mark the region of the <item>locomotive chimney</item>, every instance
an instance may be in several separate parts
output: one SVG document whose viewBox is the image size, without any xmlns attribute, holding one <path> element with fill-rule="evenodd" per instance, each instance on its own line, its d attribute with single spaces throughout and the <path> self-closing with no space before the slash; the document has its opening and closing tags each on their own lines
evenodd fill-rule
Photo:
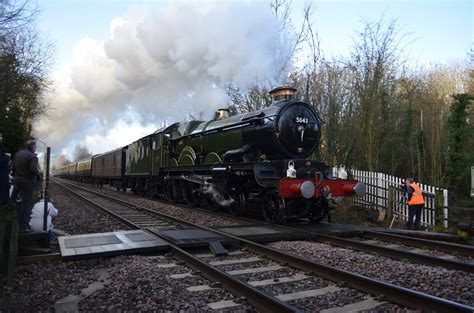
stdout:
<svg viewBox="0 0 474 313">
<path fill-rule="evenodd" d="M 218 120 L 225 119 L 229 117 L 229 109 L 225 108 L 221 108 L 216 110 L 215 119 Z"/>
<path fill-rule="evenodd" d="M 289 86 L 282 86 L 275 88 L 268 93 L 272 96 L 272 102 L 277 102 L 289 100 L 292 100 L 294 93 L 298 90 L 294 88 Z"/>
</svg>

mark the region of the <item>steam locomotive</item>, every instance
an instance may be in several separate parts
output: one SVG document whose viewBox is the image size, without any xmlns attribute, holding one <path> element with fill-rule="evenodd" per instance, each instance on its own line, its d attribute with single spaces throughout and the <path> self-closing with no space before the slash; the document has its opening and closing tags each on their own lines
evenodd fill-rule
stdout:
<svg viewBox="0 0 474 313">
<path fill-rule="evenodd" d="M 220 109 L 215 118 L 209 121 L 193 121 L 178 123 L 158 130 L 124 147 L 71 164 L 56 170 L 56 176 L 97 184 L 109 184 L 119 189 L 131 188 L 134 193 L 150 196 L 162 196 L 172 202 L 184 202 L 191 206 L 204 206 L 211 210 L 226 210 L 235 215 L 254 213 L 261 214 L 269 223 L 285 223 L 289 218 L 297 217 L 320 221 L 329 215 L 329 201 L 346 196 L 361 196 L 365 194 L 365 185 L 355 180 L 333 179 L 329 168 L 320 161 L 308 159 L 319 145 L 321 120 L 314 108 L 303 102 L 292 100 L 296 89 L 289 87 L 278 87 L 270 92 L 273 100 L 271 106 L 254 112 L 230 116 L 227 109 Z"/>
</svg>

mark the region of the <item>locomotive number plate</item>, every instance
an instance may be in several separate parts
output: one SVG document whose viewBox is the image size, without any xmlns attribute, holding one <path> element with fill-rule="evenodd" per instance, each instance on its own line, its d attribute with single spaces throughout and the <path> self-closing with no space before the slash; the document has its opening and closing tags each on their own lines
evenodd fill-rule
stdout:
<svg viewBox="0 0 474 313">
<path fill-rule="evenodd" d="M 309 119 L 306 117 L 296 117 L 296 123 L 302 123 L 307 124 L 309 123 Z"/>
</svg>

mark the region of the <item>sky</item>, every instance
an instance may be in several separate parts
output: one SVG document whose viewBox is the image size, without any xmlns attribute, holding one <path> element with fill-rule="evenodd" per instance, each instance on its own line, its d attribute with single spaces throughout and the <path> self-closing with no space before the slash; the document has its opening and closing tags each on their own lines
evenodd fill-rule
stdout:
<svg viewBox="0 0 474 313">
<path fill-rule="evenodd" d="M 53 110 L 49 121 L 40 121 L 38 128 L 43 141 L 53 146 L 53 152 L 71 155 L 75 144 L 87 144 L 93 154 L 100 153 L 128 143 L 152 132 L 163 123 L 184 116 L 188 110 L 201 114 L 202 105 L 170 109 L 175 103 L 201 97 L 215 100 L 217 106 L 226 99 L 214 86 L 227 79 L 237 80 L 243 89 L 252 78 L 247 73 L 254 72 L 271 85 L 277 83 L 279 73 L 265 74 L 284 56 L 272 54 L 269 61 L 261 51 L 286 51 L 285 43 L 276 44 L 267 39 L 275 35 L 272 31 L 279 26 L 265 13 L 268 1 L 255 6 L 253 1 L 241 1 L 244 5 L 228 1 L 75 0 L 37 0 L 39 13 L 38 25 L 56 48 L 50 75 L 56 80 L 54 93 L 50 95 Z M 349 55 L 357 30 L 361 30 L 363 20 L 376 21 L 382 17 L 387 20 L 396 19 L 401 33 L 406 35 L 406 53 L 414 65 L 444 64 L 465 59 L 473 42 L 474 26 L 474 6 L 472 0 L 425 0 L 315 1 L 313 20 L 325 57 L 337 60 Z M 293 1 L 292 24 L 299 25 L 303 5 L 303 1 Z M 241 33 L 252 34 L 239 39 L 243 45 L 255 46 L 246 50 L 227 39 L 238 39 Z M 210 82 L 211 88 L 197 84 L 197 80 Z M 149 99 L 161 99 L 163 109 Z M 171 77 L 167 86 L 159 88 L 168 81 L 163 77 Z M 173 96 L 183 91 L 188 90 L 186 95 Z M 238 68 L 230 68 L 232 59 Z M 155 15 L 146 19 L 150 11 Z M 166 76 L 163 71 L 163 63 L 166 68 Z"/>
</svg>

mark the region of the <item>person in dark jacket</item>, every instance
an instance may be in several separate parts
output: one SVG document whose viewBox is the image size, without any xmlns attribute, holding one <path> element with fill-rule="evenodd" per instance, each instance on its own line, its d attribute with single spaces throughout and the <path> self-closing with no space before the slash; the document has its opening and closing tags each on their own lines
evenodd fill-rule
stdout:
<svg viewBox="0 0 474 313">
<path fill-rule="evenodd" d="M 9 195 L 10 185 L 9 179 L 10 167 L 10 156 L 5 153 L 2 142 L 0 145 L 0 208 L 8 204 L 10 199 Z"/>
<path fill-rule="evenodd" d="M 30 230 L 29 223 L 32 208 L 31 201 L 37 182 L 41 180 L 41 174 L 36 153 L 36 143 L 33 141 L 29 141 L 26 145 L 26 149 L 16 153 L 13 159 L 13 164 L 12 168 L 14 187 L 11 197 L 11 201 L 14 206 L 20 193 L 22 194 L 22 203 L 20 217 L 20 231 Z"/>
</svg>

